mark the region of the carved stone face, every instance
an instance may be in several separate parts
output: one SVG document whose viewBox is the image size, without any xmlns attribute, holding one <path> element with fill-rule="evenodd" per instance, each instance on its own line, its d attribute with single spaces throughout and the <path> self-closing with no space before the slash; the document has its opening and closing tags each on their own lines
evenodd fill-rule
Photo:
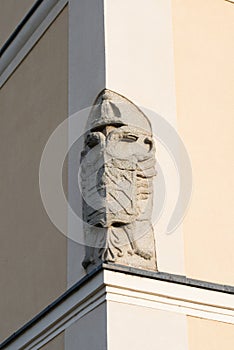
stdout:
<svg viewBox="0 0 234 350">
<path fill-rule="evenodd" d="M 124 124 L 124 118 L 120 118 L 122 108 L 118 109 L 118 103 L 114 105 L 112 92 L 112 108 L 109 115 L 101 116 L 88 132 L 85 138 L 84 150 L 82 154 L 81 176 L 82 180 L 83 206 L 83 219 L 87 245 L 86 256 L 83 265 L 87 268 L 90 264 L 96 265 L 102 261 L 124 263 L 135 260 L 132 255 L 136 254 L 143 261 L 153 259 L 155 264 L 155 257 L 153 244 L 154 240 L 151 236 L 151 249 L 147 246 L 145 250 L 138 248 L 136 241 L 142 237 L 152 235 L 151 219 L 152 203 L 152 179 L 155 174 L 155 150 L 151 132 L 136 126 Z M 118 124 L 114 119 L 116 111 L 118 111 Z M 110 101 L 105 96 L 104 103 L 110 105 Z M 105 113 L 108 113 L 108 108 L 105 108 Z"/>
</svg>

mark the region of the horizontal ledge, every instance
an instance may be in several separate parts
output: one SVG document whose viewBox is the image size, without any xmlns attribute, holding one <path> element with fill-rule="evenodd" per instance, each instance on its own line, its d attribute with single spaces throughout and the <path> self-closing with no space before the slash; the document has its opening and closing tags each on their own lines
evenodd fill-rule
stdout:
<svg viewBox="0 0 234 350">
<path fill-rule="evenodd" d="M 112 270 L 128 274 L 145 277 L 158 280 L 185 285 L 189 286 L 203 289 L 210 290 L 223 293 L 234 294 L 234 286 L 226 285 L 210 282 L 189 278 L 185 276 L 181 275 L 177 275 L 163 272 L 156 272 L 143 270 L 128 266 L 119 265 L 115 264 L 103 264 L 104 269 Z"/>
<path fill-rule="evenodd" d="M 231 294 L 234 294 L 234 288 L 231 286 L 226 286 L 214 283 L 196 280 L 177 275 L 160 272 L 151 272 L 130 267 L 111 264 L 102 264 L 83 278 L 26 324 L 8 338 L 0 345 L 0 349 L 14 349 L 16 345 L 18 349 L 31 349 L 32 344 L 41 345 L 45 339 L 51 339 L 64 330 L 85 314 L 104 302 L 113 301 L 137 305 L 175 312 L 179 312 L 185 315 L 190 315 L 230 323 L 234 323 L 233 310 L 232 306 L 233 302 Z"/>
</svg>

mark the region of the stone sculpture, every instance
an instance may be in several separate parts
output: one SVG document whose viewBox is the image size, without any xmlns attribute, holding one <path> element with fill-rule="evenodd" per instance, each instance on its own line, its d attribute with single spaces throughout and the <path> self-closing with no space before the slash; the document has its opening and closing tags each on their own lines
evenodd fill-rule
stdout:
<svg viewBox="0 0 234 350">
<path fill-rule="evenodd" d="M 84 145 L 84 149 L 81 155 L 81 178 L 83 201 L 83 210 L 84 232 L 86 244 L 86 255 L 83 262 L 83 267 L 88 271 L 102 262 L 122 264 L 145 269 L 156 270 L 156 260 L 154 234 L 151 222 L 153 187 L 153 178 L 155 174 L 155 149 L 150 122 L 141 110 L 135 105 L 124 97 L 112 91 L 105 89 L 97 97 L 88 119 Z"/>
</svg>

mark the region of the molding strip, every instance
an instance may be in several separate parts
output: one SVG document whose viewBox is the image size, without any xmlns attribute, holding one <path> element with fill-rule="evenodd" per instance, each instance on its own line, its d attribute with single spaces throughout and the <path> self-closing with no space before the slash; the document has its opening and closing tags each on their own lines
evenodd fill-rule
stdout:
<svg viewBox="0 0 234 350">
<path fill-rule="evenodd" d="M 115 302 L 123 304 L 130 304 L 157 310 L 161 310 L 227 323 L 234 324 L 234 296 L 224 291 L 218 290 L 205 289 L 197 285 L 183 284 L 177 280 L 179 276 L 164 274 L 164 280 L 162 280 L 163 273 L 152 273 L 137 269 L 138 273 L 126 273 L 129 267 L 117 267 L 116 271 L 113 266 L 102 265 L 78 282 L 58 299 L 44 310 L 32 320 L 6 340 L 0 345 L 0 349 L 7 349 L 11 350 L 18 349 L 31 350 L 40 348 L 77 321 L 82 317 L 103 303 L 107 302 Z"/>
<path fill-rule="evenodd" d="M 22 29 L 24 26 L 32 16 L 44 0 L 37 0 L 35 4 L 33 6 L 25 16 L 22 20 L 17 26 L 16 28 L 4 44 L 0 50 L 0 58 L 11 44 Z"/>
<path fill-rule="evenodd" d="M 226 323 L 234 324 L 234 296 L 229 294 L 222 293 L 211 290 L 205 290 L 201 288 L 164 281 L 157 279 L 148 279 L 144 278 L 144 282 L 142 281 L 142 277 L 138 276 L 114 273 L 108 269 L 106 272 L 104 281 L 106 286 L 107 300 L 121 303 L 128 304 L 177 313 Z"/>
<path fill-rule="evenodd" d="M 2 87 L 11 75 L 37 42 L 44 33 L 59 14 L 64 8 L 68 2 L 68 0 L 49 0 L 45 1 L 38 1 L 29 12 L 22 21 L 2 48 L 1 50 L 0 73 L 0 87 Z"/>
<path fill-rule="evenodd" d="M 226 285 L 210 282 L 188 278 L 185 276 L 162 272 L 156 272 L 138 269 L 133 267 L 120 265 L 116 264 L 109 263 L 107 264 L 103 264 L 103 267 L 108 270 L 116 271 L 121 272 L 127 274 L 145 277 L 158 280 L 174 283 L 185 285 L 198 288 L 216 291 L 217 292 L 232 294 L 234 295 L 234 286 Z"/>
</svg>

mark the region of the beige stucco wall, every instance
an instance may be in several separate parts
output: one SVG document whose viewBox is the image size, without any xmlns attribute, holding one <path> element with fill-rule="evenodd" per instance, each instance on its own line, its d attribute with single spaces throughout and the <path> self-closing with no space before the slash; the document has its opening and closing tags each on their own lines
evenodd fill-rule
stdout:
<svg viewBox="0 0 234 350">
<path fill-rule="evenodd" d="M 186 316 L 166 311 L 152 309 L 148 307 L 125 304 L 110 301 L 107 306 L 108 334 L 108 349 L 113 350 L 125 350 L 134 348 L 136 350 L 168 349 L 181 350 L 187 350 L 187 333 Z"/>
<path fill-rule="evenodd" d="M 0 221 L 1 242 L 0 251 L 0 273 L 1 277 L 0 284 L 1 295 L 0 302 L 0 313 L 4 319 L 0 324 L 1 340 L 9 335 L 49 304 L 66 289 L 66 239 L 58 232 L 50 221 L 42 205 L 39 189 L 39 167 L 41 155 L 48 138 L 57 125 L 67 117 L 67 48 L 68 38 L 67 9 L 65 9 L 51 26 L 26 58 L 2 88 L 0 98 L 1 119 L 0 124 L 0 141 L 1 159 L 0 176 L 1 180 Z"/>
<path fill-rule="evenodd" d="M 33 5 L 36 1 L 37 0 L 1 0 L 0 21 L 0 48 L 12 33 L 18 24 Z"/>
<path fill-rule="evenodd" d="M 62 332 L 48 343 L 39 349 L 42 350 L 64 350 L 64 332 Z"/>
<path fill-rule="evenodd" d="M 234 284 L 234 275 L 233 271 L 234 261 L 233 247 L 234 243 L 234 218 L 233 214 L 234 204 L 234 175 L 233 158 L 234 140 L 233 136 L 234 120 L 234 101 L 233 97 L 234 85 L 233 73 L 234 51 L 234 4 L 221 0 L 172 0 L 175 66 L 177 109 L 179 132 L 184 141 L 191 159 L 194 179 L 192 201 L 183 226 L 185 246 L 185 264 L 187 276 L 220 283 Z"/>
<path fill-rule="evenodd" d="M 224 323 L 208 320 L 201 319 L 193 317 L 188 317 L 188 328 L 189 346 L 189 350 L 221 350 L 219 349 L 231 350 L 233 349 L 234 339 L 234 325 L 230 324 Z"/>
</svg>

